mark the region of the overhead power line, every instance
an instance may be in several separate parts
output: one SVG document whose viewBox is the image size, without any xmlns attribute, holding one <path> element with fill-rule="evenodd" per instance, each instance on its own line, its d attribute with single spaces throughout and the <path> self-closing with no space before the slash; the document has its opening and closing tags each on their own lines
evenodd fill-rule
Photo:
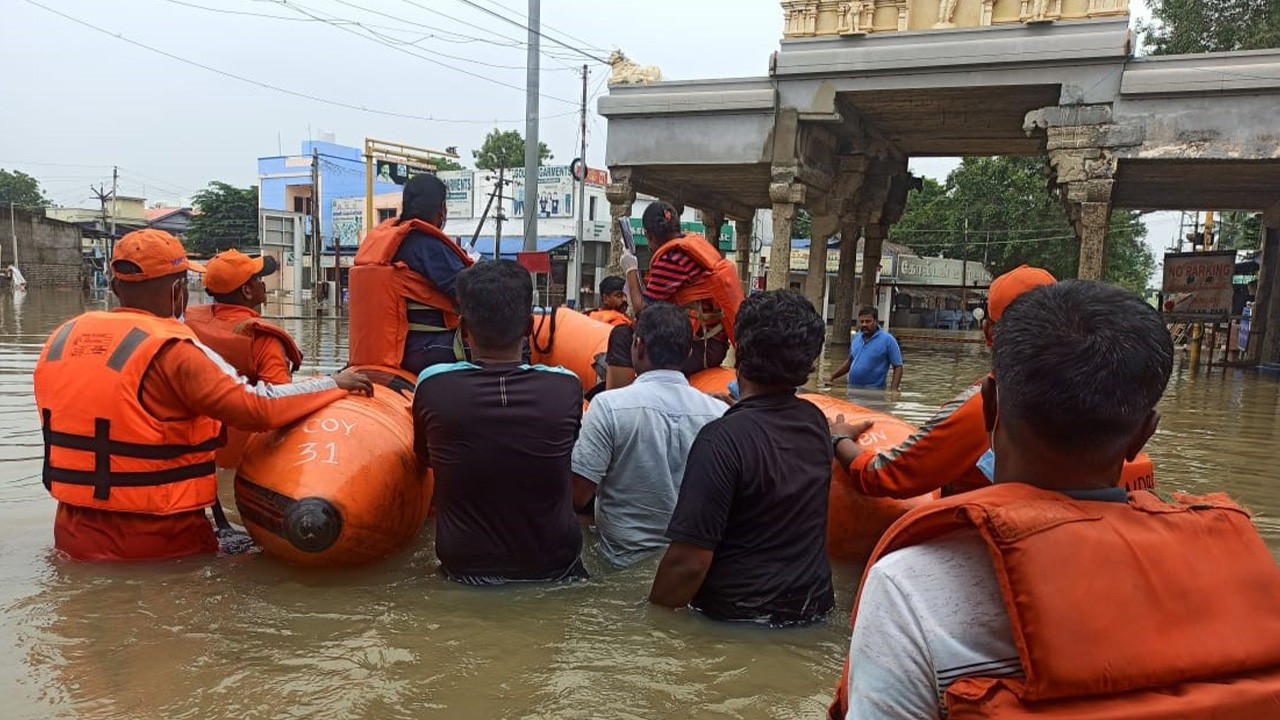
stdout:
<svg viewBox="0 0 1280 720">
<path fill-rule="evenodd" d="M 527 25 L 511 18 L 490 8 L 481 5 L 471 0 L 459 0 L 463 3 L 498 19 L 530 32 Z M 539 30 L 531 30 L 538 36 L 563 47 L 591 60 L 607 65 L 608 61 L 581 49 L 549 36 Z"/>
<path fill-rule="evenodd" d="M 540 24 L 542 28 L 546 28 L 580 44 L 581 47 L 598 52 L 605 53 L 606 49 L 591 45 L 590 43 L 563 30 L 554 27 L 542 21 Z M 499 7 L 518 16 L 521 12 L 507 5 L 501 3 L 496 0 L 486 0 L 491 4 Z"/>
<path fill-rule="evenodd" d="M 523 118 L 508 120 L 491 119 L 487 120 L 448 118 L 378 109 L 352 103 L 326 98 L 264 82 L 207 65 L 163 50 L 126 36 L 121 33 L 111 31 L 55 9 L 34 0 L 23 0 L 29 4 L 100 33 L 173 60 L 245 83 L 288 95 L 329 105 L 379 115 L 431 122 L 470 124 L 487 124 L 499 122 L 521 122 Z M 572 110 L 563 115 L 573 114 Z M 560 117 L 556 115 L 548 117 Z"/>
</svg>

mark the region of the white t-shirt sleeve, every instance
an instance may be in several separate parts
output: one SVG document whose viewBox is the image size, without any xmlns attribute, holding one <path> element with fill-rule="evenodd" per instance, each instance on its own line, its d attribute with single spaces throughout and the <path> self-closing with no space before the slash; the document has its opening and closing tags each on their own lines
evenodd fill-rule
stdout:
<svg viewBox="0 0 1280 720">
<path fill-rule="evenodd" d="M 906 596 L 889 575 L 877 564 L 868 575 L 862 594 L 850 644 L 849 708 L 846 720 L 924 720 L 941 717 L 939 695 L 929 649 L 923 630 Z"/>
<path fill-rule="evenodd" d="M 598 485 L 605 476 L 612 462 L 613 450 L 613 418 L 607 400 L 599 395 L 589 406 L 583 418 L 581 429 L 572 451 L 571 468 L 572 472 Z"/>
</svg>

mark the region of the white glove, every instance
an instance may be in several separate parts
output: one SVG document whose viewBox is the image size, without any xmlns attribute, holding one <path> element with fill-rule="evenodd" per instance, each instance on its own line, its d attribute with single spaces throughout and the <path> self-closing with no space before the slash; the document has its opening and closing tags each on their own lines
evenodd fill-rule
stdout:
<svg viewBox="0 0 1280 720">
<path fill-rule="evenodd" d="M 624 274 L 634 271 L 638 272 L 638 261 L 636 256 L 631 252 L 624 249 L 619 261 L 620 266 Z"/>
</svg>

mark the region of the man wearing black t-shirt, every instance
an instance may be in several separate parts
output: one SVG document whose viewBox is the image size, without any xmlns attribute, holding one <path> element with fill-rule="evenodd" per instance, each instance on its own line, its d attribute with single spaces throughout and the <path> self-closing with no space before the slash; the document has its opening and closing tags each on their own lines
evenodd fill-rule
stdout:
<svg viewBox="0 0 1280 720">
<path fill-rule="evenodd" d="M 666 534 L 671 543 L 656 573 L 649 600 L 672 609 L 690 605 L 714 619 L 763 622 L 776 625 L 814 622 L 826 616 L 833 604 L 833 586 L 825 547 L 832 448 L 828 423 L 818 407 L 796 396 L 795 388 L 805 383 L 823 346 L 825 324 L 807 300 L 791 291 L 770 291 L 745 299 L 737 314 L 737 374 L 742 399 L 721 418 L 703 426 L 691 448 L 676 506 Z"/>
<path fill-rule="evenodd" d="M 521 341 L 531 330 L 532 283 L 528 272 L 516 263 L 503 260 L 474 265 L 460 273 L 457 286 L 462 330 L 474 361 L 432 365 L 420 374 L 413 405 L 416 452 L 434 471 L 434 504 L 437 516 L 436 552 L 445 576 L 470 585 L 497 585 L 512 582 L 551 582 L 587 576 L 580 560 L 582 536 L 572 502 L 571 453 L 580 428 L 582 400 L 580 380 L 568 370 L 521 364 Z"/>
</svg>

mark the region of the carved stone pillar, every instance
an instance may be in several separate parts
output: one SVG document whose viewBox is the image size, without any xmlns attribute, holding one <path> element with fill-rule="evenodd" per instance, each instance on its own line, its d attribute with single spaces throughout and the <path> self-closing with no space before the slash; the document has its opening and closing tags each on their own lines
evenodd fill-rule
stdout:
<svg viewBox="0 0 1280 720">
<path fill-rule="evenodd" d="M 716 210 L 708 210 L 704 209 L 702 212 L 703 222 L 705 229 L 704 236 L 713 247 L 719 249 L 722 232 L 722 227 L 725 221 L 725 217 L 724 213 Z"/>
<path fill-rule="evenodd" d="M 1251 362 L 1280 363 L 1280 212 L 1264 214 L 1264 226 L 1261 246 L 1262 252 L 1258 287 L 1251 318 L 1251 327 L 1246 352 L 1246 359 Z"/>
<path fill-rule="evenodd" d="M 827 315 L 825 299 L 827 278 L 828 240 L 839 231 L 839 217 L 828 210 L 813 215 L 811 225 L 811 239 L 809 255 L 808 270 L 803 292 L 825 320 Z"/>
<path fill-rule="evenodd" d="M 792 180 L 791 182 L 775 182 L 770 185 L 770 198 L 772 203 L 773 225 L 773 236 L 766 285 L 768 290 L 789 288 L 790 268 L 791 237 L 797 205 L 803 203 L 805 195 L 805 186 Z"/>
<path fill-rule="evenodd" d="M 735 238 L 736 258 L 739 277 L 742 283 L 744 295 L 750 292 L 752 253 L 754 238 L 754 219 L 749 219 L 735 221 Z"/>
<path fill-rule="evenodd" d="M 833 323 L 829 343 L 843 345 L 849 344 L 853 321 L 853 308 L 856 297 L 856 258 L 860 227 L 856 221 L 849 219 L 841 224 L 841 238 L 839 250 L 839 263 L 834 291 L 834 307 Z"/>
<path fill-rule="evenodd" d="M 631 218 L 636 194 L 630 182 L 630 168 L 611 168 L 611 182 L 606 188 L 606 197 L 610 203 L 610 216 L 612 221 L 610 227 L 610 249 L 608 271 L 610 275 L 622 275 L 619 260 L 624 249 L 621 230 L 617 221 L 622 218 Z"/>
<path fill-rule="evenodd" d="M 1028 114 L 1023 126 L 1029 133 L 1041 128 L 1045 128 L 1052 187 L 1058 191 L 1081 244 L 1078 277 L 1082 279 L 1103 280 L 1105 276 L 1106 243 L 1112 207 L 1112 196 L 1118 164 L 1115 152 L 1117 148 L 1141 145 L 1144 135 L 1143 127 L 1113 124 L 1110 105 L 1046 108 Z"/>
<path fill-rule="evenodd" d="M 859 306 L 875 305 L 876 292 L 878 281 L 878 274 L 882 256 L 883 242 L 887 234 L 887 227 L 879 224 L 869 224 L 864 227 L 863 232 L 865 238 L 863 251 L 861 280 L 859 287 L 858 302 Z"/>
</svg>

